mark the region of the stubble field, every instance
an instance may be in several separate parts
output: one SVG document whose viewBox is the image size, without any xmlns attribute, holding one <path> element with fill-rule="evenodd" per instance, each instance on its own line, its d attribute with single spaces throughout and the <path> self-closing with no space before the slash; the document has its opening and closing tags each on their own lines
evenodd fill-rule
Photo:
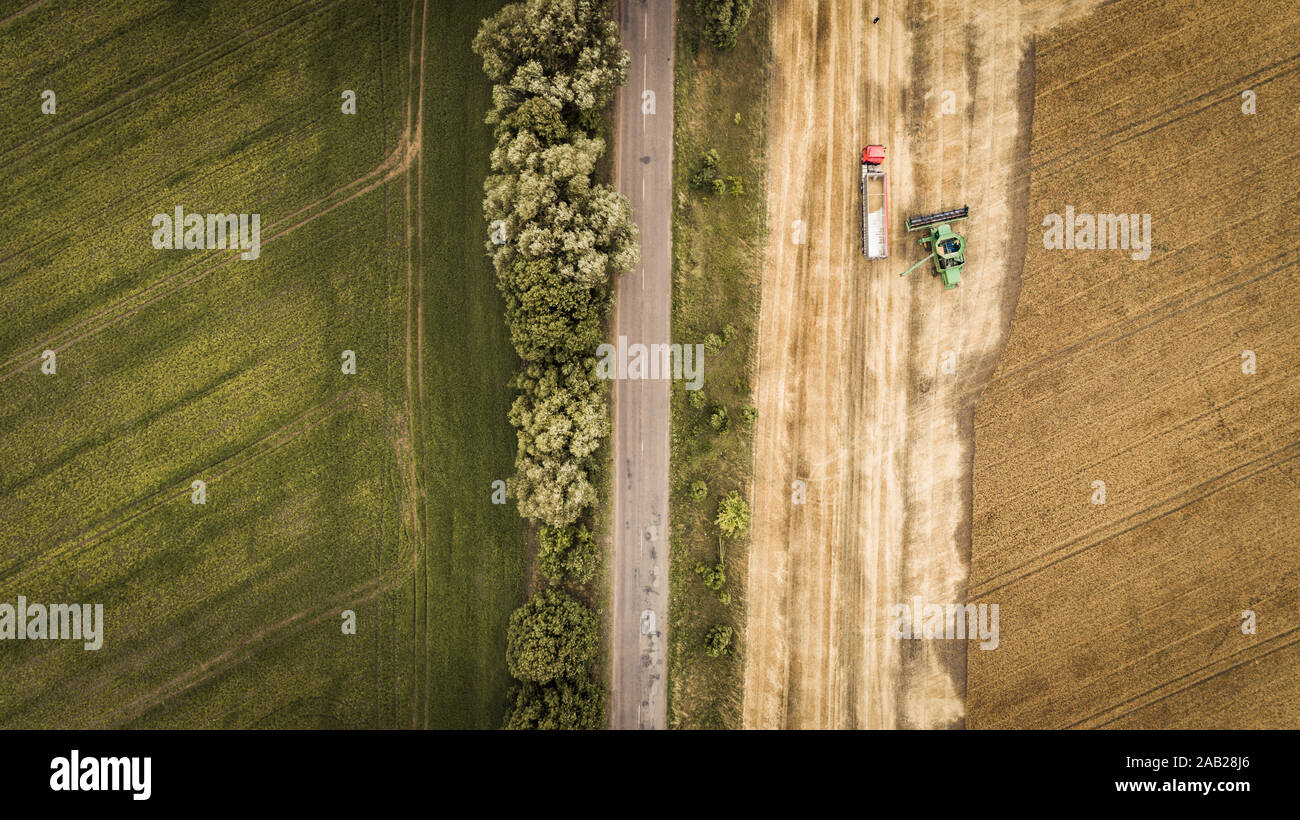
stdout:
<svg viewBox="0 0 1300 820">
<path fill-rule="evenodd" d="M 768 224 L 758 338 L 753 539 L 748 564 L 744 726 L 759 728 L 944 728 L 964 725 L 965 643 L 897 641 L 890 636 L 890 607 L 919 596 L 928 603 L 957 603 L 965 598 L 970 534 L 971 429 L 974 402 L 995 364 L 1010 318 L 1024 245 L 1022 223 L 1034 33 L 1080 12 L 1086 2 L 819 2 L 779 4 L 772 18 L 773 69 L 767 163 Z M 972 216 L 961 228 L 971 244 L 963 285 L 946 292 L 925 267 L 903 280 L 897 275 L 923 255 L 903 218 L 969 204 Z M 868 262 L 861 251 L 860 151 L 869 142 L 886 145 L 890 191 L 890 259 Z"/>
<path fill-rule="evenodd" d="M 1289 239 L 1300 227 L 1300 206 L 1293 182 L 1300 170 L 1296 12 L 1258 1 L 1207 5 L 1182 1 L 1160 3 L 1117 2 L 1037 40 L 1027 264 L 1006 354 L 976 411 L 971 601 L 1000 605 L 1002 641 L 997 651 L 969 653 L 968 713 L 971 727 L 1292 727 L 1297 721 L 1300 582 L 1300 468 L 1300 391 L 1294 345 L 1300 316 L 1300 257 Z M 1125 250 L 1050 250 L 1043 248 L 1041 219 L 1070 205 L 1078 212 L 1152 214 L 1151 259 L 1135 260 Z M 1242 634 L 1246 610 L 1254 612 L 1256 634 Z M 1255 114 L 1245 112 L 1247 89 L 1254 93 Z"/>
</svg>

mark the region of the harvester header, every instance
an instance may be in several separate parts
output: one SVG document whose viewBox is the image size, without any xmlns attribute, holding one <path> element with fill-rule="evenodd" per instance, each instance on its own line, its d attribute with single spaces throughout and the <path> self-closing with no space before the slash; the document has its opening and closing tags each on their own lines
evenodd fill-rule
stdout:
<svg viewBox="0 0 1300 820">
<path fill-rule="evenodd" d="M 909 231 L 936 224 L 966 219 L 969 215 L 969 206 L 959 208 L 928 215 L 911 217 L 906 220 L 906 224 Z"/>
</svg>

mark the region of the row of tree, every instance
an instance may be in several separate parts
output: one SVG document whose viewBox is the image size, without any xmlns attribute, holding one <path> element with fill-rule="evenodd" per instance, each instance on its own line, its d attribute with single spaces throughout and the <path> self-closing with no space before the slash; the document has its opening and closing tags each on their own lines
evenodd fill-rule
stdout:
<svg viewBox="0 0 1300 820">
<path fill-rule="evenodd" d="M 516 472 L 507 485 L 522 515 L 540 526 L 538 569 L 554 586 L 568 580 L 585 585 L 595 575 L 600 552 L 585 524 L 600 499 L 591 477 L 596 453 L 609 434 L 607 393 L 595 376 L 595 354 L 611 304 L 613 275 L 636 267 L 640 251 L 628 201 L 594 176 L 606 146 L 599 133 L 615 91 L 626 79 L 628 54 L 622 49 L 608 0 L 520 0 L 484 20 L 472 45 L 494 87 L 487 122 L 495 128 L 483 209 L 490 228 L 488 247 L 503 297 L 511 342 L 524 365 L 512 383 L 518 394 L 508 414 L 517 436 Z M 512 692 L 506 728 L 599 728 L 604 722 L 604 690 L 592 677 L 600 643 L 597 617 L 586 604 L 559 588 L 539 591 L 512 615 L 507 636 L 507 663 L 519 683 Z"/>
<path fill-rule="evenodd" d="M 594 355 L 611 302 L 611 274 L 635 268 L 639 251 L 629 203 L 610 186 L 596 182 L 593 175 L 606 143 L 596 132 L 618 86 L 625 82 L 628 54 L 623 50 L 606 0 L 526 0 L 508 5 L 484 22 L 473 44 L 494 87 L 488 122 L 494 126 L 495 141 L 483 210 L 492 228 L 488 246 L 504 298 L 511 341 L 527 367 L 514 384 L 520 393 L 509 415 L 518 437 L 516 472 L 509 486 L 523 516 L 555 528 L 573 524 L 597 502 L 590 479 L 591 457 L 608 434 L 607 398 L 594 373 Z"/>
</svg>

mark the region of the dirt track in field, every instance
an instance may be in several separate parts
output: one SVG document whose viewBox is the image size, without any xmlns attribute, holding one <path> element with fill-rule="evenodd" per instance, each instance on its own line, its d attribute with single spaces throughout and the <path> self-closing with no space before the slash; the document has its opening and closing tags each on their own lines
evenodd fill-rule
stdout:
<svg viewBox="0 0 1300 820">
<path fill-rule="evenodd" d="M 964 726 L 966 646 L 958 641 L 901 642 L 888 637 L 889 606 L 920 596 L 927 604 L 965 601 L 969 561 L 973 403 L 995 365 L 1011 319 L 1024 252 L 1032 78 L 1031 33 L 1086 10 L 1090 3 L 830 2 L 777 3 L 773 13 L 773 70 L 767 186 L 769 235 L 763 276 L 758 359 L 753 542 L 749 560 L 744 726 L 863 728 Z M 925 267 L 903 280 L 897 275 L 924 253 L 902 228 L 905 215 L 969 205 L 973 217 L 960 228 L 969 242 L 963 286 L 947 292 Z M 866 143 L 882 143 L 888 150 L 890 259 L 868 263 L 861 250 L 859 153 Z M 806 504 L 793 503 L 792 484 L 806 482 Z M 807 225 L 807 244 L 794 243 L 799 219 Z"/>
</svg>

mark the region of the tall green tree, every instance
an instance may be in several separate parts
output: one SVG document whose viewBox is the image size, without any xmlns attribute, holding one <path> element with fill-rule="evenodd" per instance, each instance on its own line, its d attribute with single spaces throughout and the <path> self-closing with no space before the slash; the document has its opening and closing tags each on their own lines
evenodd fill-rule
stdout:
<svg viewBox="0 0 1300 820">
<path fill-rule="evenodd" d="M 511 615 L 507 633 L 507 665 L 512 675 L 519 680 L 545 684 L 562 678 L 581 679 L 589 677 L 598 652 L 598 627 L 595 614 L 581 602 L 561 591 L 548 589 L 535 595 Z"/>
<path fill-rule="evenodd" d="M 604 108 L 612 99 L 615 91 L 626 79 L 628 55 L 622 48 L 608 0 L 526 0 L 508 5 L 483 23 L 473 43 L 474 52 L 482 58 L 484 71 L 497 86 L 494 92 L 495 114 L 504 116 L 527 97 L 540 96 L 558 105 L 577 122 L 583 112 Z"/>
<path fill-rule="evenodd" d="M 576 680 L 560 679 L 547 684 L 524 682 L 512 691 L 504 728 L 512 730 L 598 730 L 604 726 L 605 691 L 587 679 Z"/>
</svg>

